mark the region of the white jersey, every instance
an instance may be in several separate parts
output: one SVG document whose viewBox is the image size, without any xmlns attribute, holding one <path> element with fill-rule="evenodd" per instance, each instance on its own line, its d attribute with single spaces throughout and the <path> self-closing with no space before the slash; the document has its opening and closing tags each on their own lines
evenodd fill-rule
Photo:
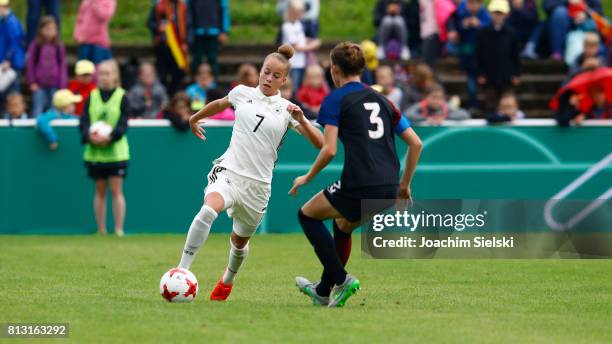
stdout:
<svg viewBox="0 0 612 344">
<path fill-rule="evenodd" d="M 292 103 L 280 96 L 280 92 L 274 96 L 268 97 L 261 92 L 259 87 L 255 88 L 239 85 L 230 91 L 228 98 L 235 110 L 235 122 L 229 146 L 225 153 L 213 162 L 239 175 L 267 183 L 271 183 L 273 170 L 278 156 L 278 151 L 289 128 L 295 128 L 300 125 L 287 110 L 287 106 Z"/>
</svg>

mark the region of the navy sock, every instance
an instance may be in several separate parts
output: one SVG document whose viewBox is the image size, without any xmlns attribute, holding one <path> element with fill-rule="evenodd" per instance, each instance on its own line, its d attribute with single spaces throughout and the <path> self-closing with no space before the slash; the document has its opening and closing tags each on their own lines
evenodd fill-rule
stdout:
<svg viewBox="0 0 612 344">
<path fill-rule="evenodd" d="M 346 233 L 341 231 L 338 226 L 336 221 L 333 219 L 333 235 L 336 247 L 336 250 L 339 257 L 343 266 L 346 266 L 350 256 L 352 247 L 352 242 L 351 233 Z"/>
<path fill-rule="evenodd" d="M 300 210 L 298 214 L 299 221 L 307 238 L 313 246 L 316 254 L 324 268 L 324 272 L 321 283 L 327 285 L 342 284 L 346 277 L 346 273 L 336 251 L 334 240 L 324 224 L 323 221 L 314 219 L 307 216 Z"/>
</svg>

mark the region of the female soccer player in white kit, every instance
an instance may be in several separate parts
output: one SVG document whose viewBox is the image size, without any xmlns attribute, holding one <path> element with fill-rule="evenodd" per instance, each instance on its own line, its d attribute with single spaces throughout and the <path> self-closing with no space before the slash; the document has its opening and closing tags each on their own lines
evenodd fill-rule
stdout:
<svg viewBox="0 0 612 344">
<path fill-rule="evenodd" d="M 213 167 L 208 176 L 208 185 L 205 190 L 204 204 L 193 220 L 188 233 L 179 267 L 189 269 L 199 249 L 207 238 L 212 224 L 220 212 L 227 210 L 228 214 L 233 220 L 228 266 L 210 296 L 211 300 L 225 300 L 229 295 L 233 286 L 235 276 L 248 253 L 248 241 L 255 232 L 265 213 L 271 193 L 271 182 L 278 151 L 289 128 L 293 129 L 308 139 L 319 150 L 323 142 L 323 134 L 310 124 L 299 107 L 285 99 L 281 98 L 279 89 L 285 82 L 290 69 L 289 59 L 293 56 L 294 50 L 290 45 L 282 45 L 276 52 L 268 55 L 264 61 L 260 74 L 258 87 L 254 88 L 240 85 L 231 90 L 228 96 L 210 103 L 190 118 L 190 123 L 193 133 L 204 141 L 205 131 L 197 124 L 200 120 L 211 116 L 233 106 L 236 114 L 236 118 L 229 147 L 224 154 L 213 162 Z"/>
</svg>

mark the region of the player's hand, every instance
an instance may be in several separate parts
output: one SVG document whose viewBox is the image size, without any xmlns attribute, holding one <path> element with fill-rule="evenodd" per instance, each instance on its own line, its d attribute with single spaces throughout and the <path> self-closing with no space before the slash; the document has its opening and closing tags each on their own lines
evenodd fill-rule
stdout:
<svg viewBox="0 0 612 344">
<path fill-rule="evenodd" d="M 298 106 L 294 104 L 290 104 L 287 106 L 287 110 L 295 120 L 301 123 L 304 119 L 304 114 L 302 109 Z"/>
<path fill-rule="evenodd" d="M 297 196 L 298 192 L 298 188 L 301 186 L 306 185 L 309 181 L 308 177 L 305 174 L 294 179 L 294 183 L 293 186 L 288 193 L 289 194 L 295 196 Z"/>
<path fill-rule="evenodd" d="M 222 45 L 224 45 L 227 41 L 228 38 L 226 33 L 220 33 L 218 36 L 218 42 Z"/>
<path fill-rule="evenodd" d="M 58 149 L 58 144 L 57 142 L 53 142 L 55 143 L 51 143 L 49 146 L 49 149 L 52 151 L 54 151 Z"/>
<path fill-rule="evenodd" d="M 406 209 L 408 206 L 412 207 L 413 205 L 413 201 L 411 193 L 411 188 L 409 183 L 400 183 L 399 196 L 398 194 L 399 198 L 400 205 L 402 209 Z"/>
<path fill-rule="evenodd" d="M 190 116 L 189 122 L 191 129 L 194 135 L 195 135 L 199 138 L 204 141 L 206 140 L 205 136 L 206 132 L 203 128 L 199 126 L 198 122 L 195 119 L 193 115 L 191 118 Z"/>
<path fill-rule="evenodd" d="M 478 77 L 477 80 L 478 84 L 482 85 L 486 84 L 487 80 L 486 77 L 482 76 Z"/>
</svg>

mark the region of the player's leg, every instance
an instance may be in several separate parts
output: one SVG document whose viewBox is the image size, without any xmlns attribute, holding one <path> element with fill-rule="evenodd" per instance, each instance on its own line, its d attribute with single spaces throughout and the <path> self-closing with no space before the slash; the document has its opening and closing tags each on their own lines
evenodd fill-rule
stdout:
<svg viewBox="0 0 612 344">
<path fill-rule="evenodd" d="M 104 235 L 107 231 L 106 226 L 106 203 L 107 183 L 107 179 L 100 178 L 95 180 L 95 191 L 94 200 L 93 204 L 95 217 L 96 221 L 98 234 Z"/>
<path fill-rule="evenodd" d="M 218 216 L 218 214 L 224 210 L 227 202 L 222 194 L 218 192 L 210 192 L 206 194 L 203 205 L 194 218 L 190 226 L 184 247 L 180 262 L 179 267 L 189 270 L 195 258 L 197 253 L 206 240 L 210 232 L 210 228 Z"/>
<path fill-rule="evenodd" d="M 112 205 L 115 228 L 114 229 L 115 233 L 119 236 L 124 236 L 124 230 L 123 230 L 126 211 L 126 203 L 123 191 L 123 176 L 111 176 L 109 179 L 109 183 L 111 192 L 112 200 Z"/>
<path fill-rule="evenodd" d="M 210 296 L 210 300 L 222 301 L 227 299 L 231 292 L 234 282 L 236 276 L 248 255 L 249 251 L 249 241 L 251 236 L 255 233 L 257 226 L 251 226 L 246 224 L 237 218 L 234 217 L 232 233 L 230 239 L 230 250 L 228 260 L 228 264 L 221 279 L 218 282 Z"/>
</svg>

